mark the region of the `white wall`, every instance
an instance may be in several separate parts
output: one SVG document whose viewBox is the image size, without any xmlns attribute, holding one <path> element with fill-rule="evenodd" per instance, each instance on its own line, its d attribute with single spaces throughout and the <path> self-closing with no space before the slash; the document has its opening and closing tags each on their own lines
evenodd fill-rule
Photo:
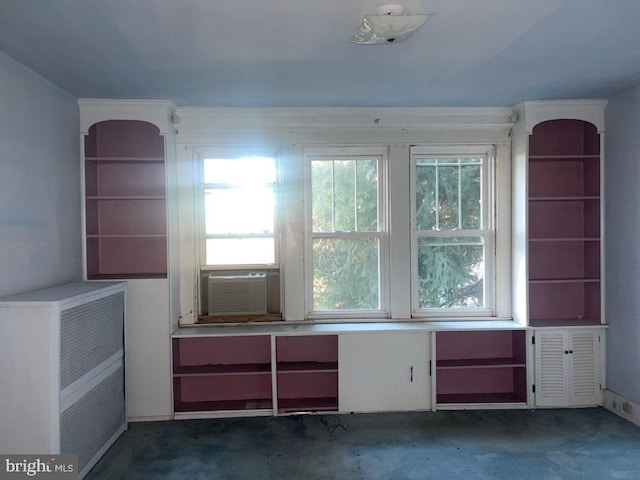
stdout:
<svg viewBox="0 0 640 480">
<path fill-rule="evenodd" d="M 79 141 L 79 118 L 77 102 L 74 97 L 45 80 L 37 74 L 0 52 L 0 297 L 20 292 L 81 279 L 81 235 Z"/>
<path fill-rule="evenodd" d="M 632 401 L 640 402 L 640 202 L 640 86 L 610 99 L 606 111 L 605 198 L 606 318 L 610 328 L 607 334 L 607 388 Z"/>
</svg>

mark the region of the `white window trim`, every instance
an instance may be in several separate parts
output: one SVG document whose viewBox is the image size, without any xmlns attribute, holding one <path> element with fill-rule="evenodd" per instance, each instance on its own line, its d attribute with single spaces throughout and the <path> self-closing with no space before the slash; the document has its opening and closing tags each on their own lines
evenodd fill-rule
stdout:
<svg viewBox="0 0 640 480">
<path fill-rule="evenodd" d="M 227 271 L 273 269 L 280 268 L 280 217 L 281 203 L 280 199 L 281 171 L 281 164 L 278 153 L 274 148 L 262 147 L 245 147 L 231 146 L 229 147 L 206 147 L 194 149 L 194 156 L 196 168 L 194 181 L 196 186 L 195 193 L 196 242 L 198 265 L 198 271 Z M 254 264 L 236 264 L 210 265 L 206 264 L 206 241 L 205 222 L 204 191 L 209 184 L 204 184 L 204 168 L 203 159 L 208 158 L 240 158 L 255 156 L 274 158 L 276 165 L 276 178 L 274 188 L 274 263 Z M 234 238 L 239 238 L 244 235 L 234 235 Z"/>
<path fill-rule="evenodd" d="M 389 229 L 388 210 L 389 206 L 388 189 L 388 146 L 367 146 L 325 147 L 305 148 L 303 153 L 304 163 L 305 255 L 304 259 L 305 267 L 305 318 L 309 320 L 317 320 L 330 319 L 334 321 L 354 319 L 375 319 L 386 318 L 390 317 L 389 306 Z M 318 233 L 312 232 L 311 163 L 314 159 L 322 158 L 334 160 L 339 159 L 353 160 L 359 157 L 370 159 L 375 156 L 378 160 L 378 232 Z M 316 311 L 312 310 L 313 300 L 313 274 L 312 243 L 314 238 L 358 238 L 377 238 L 379 242 L 379 264 L 378 268 L 380 309 L 362 310 L 344 310 Z"/>
<path fill-rule="evenodd" d="M 411 163 L 410 178 L 411 244 L 411 302 L 412 318 L 427 320 L 431 317 L 443 318 L 454 317 L 494 317 L 496 313 L 496 298 L 495 294 L 496 280 L 495 268 L 496 260 L 495 237 L 495 217 L 496 213 L 495 188 L 496 167 L 495 163 L 496 151 L 495 145 L 462 145 L 458 146 L 449 145 L 445 146 L 415 146 L 411 147 L 410 159 Z M 483 164 L 481 190 L 483 199 L 481 216 L 484 229 L 478 230 L 452 230 L 433 232 L 416 231 L 416 161 L 418 157 L 438 155 L 453 156 L 483 156 L 486 160 Z M 484 298 L 485 304 L 483 308 L 418 308 L 418 261 L 417 256 L 418 238 L 423 236 L 438 237 L 473 236 L 483 238 L 485 254 Z"/>
</svg>

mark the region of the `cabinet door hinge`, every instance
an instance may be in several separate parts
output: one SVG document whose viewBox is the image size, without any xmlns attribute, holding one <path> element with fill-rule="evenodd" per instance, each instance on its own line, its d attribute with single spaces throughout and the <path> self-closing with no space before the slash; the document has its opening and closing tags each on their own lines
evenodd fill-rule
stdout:
<svg viewBox="0 0 640 480">
<path fill-rule="evenodd" d="M 535 336 L 532 336 L 532 344 L 535 345 Z"/>
<path fill-rule="evenodd" d="M 429 364 L 429 376 L 432 376 L 432 362 L 430 359 Z"/>
<path fill-rule="evenodd" d="M 536 391 L 535 384 L 532 384 L 532 393 L 535 393 Z"/>
</svg>

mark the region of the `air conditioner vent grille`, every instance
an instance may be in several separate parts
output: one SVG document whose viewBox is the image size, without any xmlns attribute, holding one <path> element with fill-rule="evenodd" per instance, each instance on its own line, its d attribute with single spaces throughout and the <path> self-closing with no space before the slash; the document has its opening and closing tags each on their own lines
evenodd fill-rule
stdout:
<svg viewBox="0 0 640 480">
<path fill-rule="evenodd" d="M 259 315 L 267 313 L 267 282 L 265 273 L 237 276 L 220 276 L 210 275 L 208 279 L 208 315 Z"/>
</svg>

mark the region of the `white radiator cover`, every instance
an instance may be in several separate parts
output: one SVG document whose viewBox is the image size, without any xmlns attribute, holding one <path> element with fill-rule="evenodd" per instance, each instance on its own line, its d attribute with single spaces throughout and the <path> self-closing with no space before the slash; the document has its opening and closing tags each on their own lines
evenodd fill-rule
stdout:
<svg viewBox="0 0 640 480">
<path fill-rule="evenodd" d="M 208 280 L 208 315 L 262 315 L 267 313 L 267 279 L 265 273 L 255 273 L 250 275 L 228 276 L 219 276 L 209 275 Z"/>
</svg>

